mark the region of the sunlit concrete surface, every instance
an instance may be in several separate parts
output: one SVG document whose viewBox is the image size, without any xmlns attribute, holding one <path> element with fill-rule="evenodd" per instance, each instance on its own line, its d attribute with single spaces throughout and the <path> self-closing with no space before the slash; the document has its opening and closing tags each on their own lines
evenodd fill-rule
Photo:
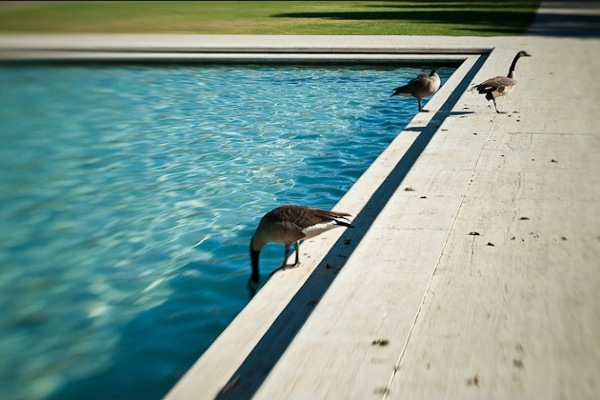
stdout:
<svg viewBox="0 0 600 400">
<path fill-rule="evenodd" d="M 356 230 L 334 230 L 303 243 L 301 267 L 275 274 L 240 314 L 171 391 L 166 399 L 402 399 L 461 398 L 465 399 L 600 398 L 600 390 L 600 84 L 595 75 L 600 69 L 600 35 L 594 33 L 560 35 L 560 28 L 550 26 L 543 6 L 529 36 L 511 37 L 197 36 L 167 36 L 125 35 L 114 41 L 114 36 L 94 35 L 73 40 L 70 36 L 53 35 L 45 37 L 6 35 L 0 37 L 0 58 L 35 57 L 36 51 L 63 55 L 93 49 L 110 54 L 184 54 L 232 54 L 240 51 L 265 58 L 302 53 L 318 58 L 338 54 L 426 55 L 433 58 L 458 57 L 465 62 L 426 105 L 431 112 L 418 114 L 339 202 L 336 209 L 353 213 Z M 501 115 L 481 96 L 467 88 L 490 77 L 507 74 L 512 57 L 522 48 L 533 56 L 519 60 L 516 71 L 518 84 L 511 94 L 498 100 Z M 567 14 L 579 22 L 581 16 L 595 15 L 593 9 Z"/>
</svg>

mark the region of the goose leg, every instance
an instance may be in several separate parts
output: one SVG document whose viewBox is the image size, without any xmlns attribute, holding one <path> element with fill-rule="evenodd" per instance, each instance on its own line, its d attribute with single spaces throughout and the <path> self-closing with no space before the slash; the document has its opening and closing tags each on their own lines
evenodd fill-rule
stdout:
<svg viewBox="0 0 600 400">
<path fill-rule="evenodd" d="M 495 99 L 496 98 L 492 98 L 495 109 L 498 114 L 500 114 L 505 113 L 500 111 L 499 111 L 497 107 L 497 105 Z"/>
<path fill-rule="evenodd" d="M 298 241 L 296 241 L 296 247 L 295 245 L 296 252 L 296 256 L 294 264 L 291 266 L 295 267 L 298 266 L 300 262 L 299 261 L 299 248 L 300 242 Z"/>
<path fill-rule="evenodd" d="M 284 256 L 282 264 L 277 268 L 270 273 L 269 276 L 271 276 L 277 272 L 286 268 L 287 266 L 287 260 L 289 256 L 290 246 L 291 245 L 286 243 L 285 246 L 284 252 Z"/>
<path fill-rule="evenodd" d="M 418 99 L 418 111 L 421 112 L 423 111 L 421 103 L 421 99 Z"/>
<path fill-rule="evenodd" d="M 289 255 L 291 244 L 287 244 L 285 245 L 285 249 L 284 258 L 282 264 L 277 268 L 271 272 L 269 276 L 271 276 L 277 272 L 288 268 L 292 268 L 298 266 L 299 264 L 299 241 L 297 241 L 296 244 L 296 255 L 294 264 L 289 264 L 288 266 L 287 262 Z"/>
</svg>

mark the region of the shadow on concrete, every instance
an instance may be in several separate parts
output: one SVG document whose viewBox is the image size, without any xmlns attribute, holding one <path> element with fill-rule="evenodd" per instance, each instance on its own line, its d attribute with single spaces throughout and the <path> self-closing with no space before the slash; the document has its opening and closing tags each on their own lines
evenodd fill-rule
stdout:
<svg viewBox="0 0 600 400">
<path fill-rule="evenodd" d="M 345 263 L 362 240 L 370 227 L 392 195 L 400 185 L 455 104 L 486 60 L 488 55 L 482 55 L 426 126 L 418 128 L 420 134 L 384 181 L 376 190 L 361 212 L 352 220 L 356 229 L 346 230 L 278 317 L 216 397 L 221 400 L 230 399 L 240 400 L 251 399 L 260 387 L 326 292 Z"/>
</svg>

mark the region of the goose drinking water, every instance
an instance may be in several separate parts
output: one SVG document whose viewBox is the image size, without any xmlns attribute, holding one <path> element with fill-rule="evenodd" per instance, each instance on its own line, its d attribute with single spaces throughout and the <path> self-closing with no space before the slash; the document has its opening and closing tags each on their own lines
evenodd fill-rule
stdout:
<svg viewBox="0 0 600 400">
<path fill-rule="evenodd" d="M 275 270 L 298 266 L 299 262 L 299 241 L 310 238 L 337 227 L 354 228 L 348 221 L 349 213 L 331 211 L 297 205 L 285 205 L 274 209 L 263 216 L 250 242 L 250 254 L 252 269 L 252 273 L 247 285 L 253 297 L 258 288 L 259 280 L 259 256 L 262 249 L 268 242 L 276 242 L 285 244 L 285 251 L 282 265 Z M 291 243 L 296 243 L 296 252 L 295 263 L 290 265 L 286 264 L 289 254 Z"/>
</svg>

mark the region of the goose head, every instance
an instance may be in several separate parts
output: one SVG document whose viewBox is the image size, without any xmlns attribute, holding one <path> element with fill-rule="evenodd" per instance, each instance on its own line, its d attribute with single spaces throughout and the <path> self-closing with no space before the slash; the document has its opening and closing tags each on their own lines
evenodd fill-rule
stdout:
<svg viewBox="0 0 600 400">
<path fill-rule="evenodd" d="M 518 58 L 523 57 L 531 57 L 531 55 L 525 51 L 522 50 L 518 52 L 517 55 Z"/>
<path fill-rule="evenodd" d="M 509 69 L 509 72 L 507 76 L 512 79 L 514 78 L 514 71 L 516 67 L 517 61 L 522 57 L 531 57 L 531 55 L 525 51 L 521 50 L 515 56 L 513 60 Z"/>
</svg>

